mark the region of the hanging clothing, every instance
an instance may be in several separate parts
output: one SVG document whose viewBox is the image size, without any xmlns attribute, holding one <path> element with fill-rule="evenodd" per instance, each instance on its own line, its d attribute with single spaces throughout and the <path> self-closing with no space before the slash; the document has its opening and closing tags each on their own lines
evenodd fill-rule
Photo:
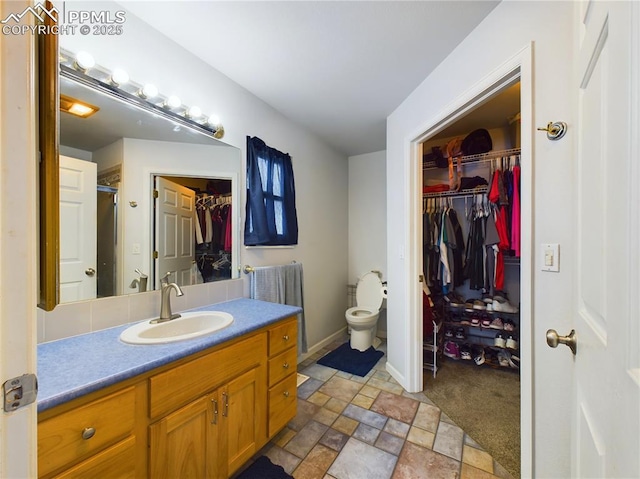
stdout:
<svg viewBox="0 0 640 479">
<path fill-rule="evenodd" d="M 512 170 L 513 176 L 512 189 L 513 187 L 513 196 L 511 216 L 511 249 L 513 249 L 516 257 L 521 257 L 521 227 L 520 223 L 521 219 L 520 202 L 520 166 L 514 166 Z"/>
</svg>

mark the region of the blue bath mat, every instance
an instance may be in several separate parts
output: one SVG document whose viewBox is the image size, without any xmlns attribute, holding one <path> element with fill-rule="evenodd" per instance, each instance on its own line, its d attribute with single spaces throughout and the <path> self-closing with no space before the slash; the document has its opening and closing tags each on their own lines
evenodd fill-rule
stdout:
<svg viewBox="0 0 640 479">
<path fill-rule="evenodd" d="M 255 462 L 239 475 L 236 479 L 293 479 L 293 477 L 286 473 L 281 466 L 273 464 L 267 456 L 260 456 Z"/>
<path fill-rule="evenodd" d="M 316 362 L 319 364 L 363 377 L 371 370 L 382 356 L 384 356 L 384 352 L 376 350 L 372 347 L 362 352 L 356 349 L 352 349 L 348 341 L 321 358 Z"/>
</svg>

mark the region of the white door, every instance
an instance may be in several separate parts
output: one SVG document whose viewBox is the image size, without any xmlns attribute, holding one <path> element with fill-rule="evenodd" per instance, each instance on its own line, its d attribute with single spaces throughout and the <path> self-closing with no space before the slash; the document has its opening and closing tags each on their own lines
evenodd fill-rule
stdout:
<svg viewBox="0 0 640 479">
<path fill-rule="evenodd" d="M 158 197 L 156 201 L 155 234 L 155 250 L 158 254 L 155 271 L 156 283 L 156 288 L 159 288 L 159 278 L 164 276 L 167 271 L 176 272 L 169 279 L 182 286 L 191 284 L 191 269 L 192 263 L 195 259 L 195 232 L 194 228 L 195 208 L 195 191 L 161 177 L 156 177 L 155 188 L 158 192 Z"/>
<path fill-rule="evenodd" d="M 640 248 L 640 238 L 637 231 L 638 201 L 632 202 L 632 190 L 638 189 L 638 151 L 632 151 L 632 138 L 638 136 L 638 126 L 631 121 L 633 110 L 638 114 L 638 83 L 631 87 L 631 63 L 638 67 L 638 44 L 632 47 L 632 18 L 639 19 L 634 2 L 584 2 L 579 9 L 578 112 L 577 184 L 578 188 L 577 226 L 578 262 L 576 281 L 577 302 L 574 313 L 574 325 L 577 337 L 577 353 L 575 357 L 574 397 L 572 425 L 572 476 L 577 477 L 640 478 L 640 410 L 638 346 L 639 297 L 637 260 Z M 567 349 L 557 354 L 569 354 Z"/>
<path fill-rule="evenodd" d="M 96 298 L 97 282 L 96 213 L 97 209 L 96 180 L 97 164 L 60 155 L 60 299 L 60 303 Z"/>
</svg>

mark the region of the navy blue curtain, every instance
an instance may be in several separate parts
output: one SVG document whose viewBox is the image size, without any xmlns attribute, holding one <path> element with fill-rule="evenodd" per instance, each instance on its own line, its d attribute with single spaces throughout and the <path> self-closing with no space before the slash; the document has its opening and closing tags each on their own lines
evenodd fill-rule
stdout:
<svg viewBox="0 0 640 479">
<path fill-rule="evenodd" d="M 245 225 L 244 244 L 248 246 L 265 245 L 293 245 L 298 243 L 298 228 L 295 201 L 295 187 L 291 156 L 268 146 L 259 137 L 247 137 L 247 195 Z"/>
</svg>

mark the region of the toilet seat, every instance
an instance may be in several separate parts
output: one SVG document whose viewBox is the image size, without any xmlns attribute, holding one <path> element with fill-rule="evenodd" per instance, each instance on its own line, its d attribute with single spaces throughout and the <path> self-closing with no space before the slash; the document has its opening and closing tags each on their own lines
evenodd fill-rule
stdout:
<svg viewBox="0 0 640 479">
<path fill-rule="evenodd" d="M 350 308 L 345 313 L 349 318 L 351 322 L 356 323 L 370 321 L 371 317 L 379 313 L 379 310 L 371 308 L 366 308 L 358 306 Z"/>
</svg>

